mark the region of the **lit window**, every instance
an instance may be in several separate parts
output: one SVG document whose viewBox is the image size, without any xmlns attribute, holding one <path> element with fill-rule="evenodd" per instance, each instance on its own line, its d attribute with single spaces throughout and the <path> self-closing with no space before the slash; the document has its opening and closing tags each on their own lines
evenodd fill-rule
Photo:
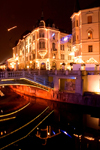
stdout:
<svg viewBox="0 0 100 150">
<path fill-rule="evenodd" d="M 88 31 L 88 39 L 92 39 L 92 31 Z"/>
<path fill-rule="evenodd" d="M 87 19 L 88 24 L 91 23 L 92 23 L 92 16 L 88 16 Z"/>
<path fill-rule="evenodd" d="M 53 56 L 53 59 L 57 58 L 56 57 L 55 53 Z"/>
<path fill-rule="evenodd" d="M 94 46 L 90 45 L 88 47 L 88 52 L 93 52 L 93 47 Z"/>
</svg>

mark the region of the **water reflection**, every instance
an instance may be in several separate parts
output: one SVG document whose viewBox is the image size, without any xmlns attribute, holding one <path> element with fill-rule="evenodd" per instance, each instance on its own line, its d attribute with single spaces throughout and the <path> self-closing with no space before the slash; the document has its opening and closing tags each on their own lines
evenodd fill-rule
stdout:
<svg viewBox="0 0 100 150">
<path fill-rule="evenodd" d="M 47 148 L 51 146 L 51 147 L 55 145 L 59 147 L 59 145 L 63 145 L 69 147 L 70 149 L 72 148 L 75 150 L 83 150 L 88 149 L 93 150 L 100 149 L 100 112 L 99 108 L 97 108 L 82 106 L 70 104 L 62 103 L 58 102 L 48 101 L 41 99 L 37 98 L 29 97 L 25 95 L 20 95 L 22 99 L 26 99 L 29 103 L 30 101 L 32 108 L 34 104 L 36 104 L 42 107 L 44 107 L 44 105 L 48 106 L 49 104 L 50 109 L 54 109 L 54 114 L 50 115 L 40 126 L 39 125 L 33 134 L 35 136 L 42 141 L 42 146 L 46 146 Z M 15 129 L 17 125 L 16 124 L 16 119 L 12 120 L 10 120 L 6 122 L 7 121 L 0 122 L 0 135 L 1 137 L 7 133 L 8 133 Z M 37 109 L 32 109 L 31 107 L 31 113 L 36 113 Z M 27 120 L 30 116 L 30 121 L 32 116 L 30 115 L 29 117 L 28 115 L 25 121 L 27 122 Z M 24 112 L 21 117 L 23 117 L 24 117 L 25 113 L 26 115 L 28 114 Z M 20 120 L 23 118 L 20 119 L 20 114 L 19 116 L 18 116 Z M 20 125 L 21 122 L 18 124 Z M 2 111 L 1 114 L 3 113 Z"/>
</svg>

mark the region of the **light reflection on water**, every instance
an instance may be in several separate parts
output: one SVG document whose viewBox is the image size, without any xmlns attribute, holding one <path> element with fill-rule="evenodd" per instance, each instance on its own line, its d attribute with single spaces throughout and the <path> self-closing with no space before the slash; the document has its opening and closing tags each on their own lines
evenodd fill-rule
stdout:
<svg viewBox="0 0 100 150">
<path fill-rule="evenodd" d="M 95 107 L 89 110 L 89 107 L 86 107 L 68 104 L 64 104 L 58 103 L 55 107 L 55 105 L 52 101 L 47 103 L 45 101 L 39 99 L 34 99 L 30 97 L 24 96 L 24 98 L 25 98 L 33 104 L 38 103 L 43 106 L 45 102 L 46 105 L 49 105 L 53 110 L 54 108 L 54 114 L 49 117 L 46 121 L 35 130 L 35 136 L 42 140 L 43 139 L 42 145 L 45 145 L 50 146 L 50 142 L 52 146 L 52 144 L 53 139 L 55 142 L 57 138 L 58 141 L 58 137 L 63 144 L 65 144 L 61 138 L 63 139 L 63 138 L 69 141 L 69 144 L 73 143 L 75 149 L 90 149 L 97 148 L 93 145 L 98 145 L 98 150 L 100 147 L 100 121 L 98 112 Z M 6 135 L 5 134 L 10 132 L 15 128 L 16 124 L 17 123 L 13 121 L 15 120 L 11 120 L 7 122 L 8 123 L 4 122 L 0 123 L 0 136 Z M 98 144 L 95 143 L 97 142 Z"/>
</svg>

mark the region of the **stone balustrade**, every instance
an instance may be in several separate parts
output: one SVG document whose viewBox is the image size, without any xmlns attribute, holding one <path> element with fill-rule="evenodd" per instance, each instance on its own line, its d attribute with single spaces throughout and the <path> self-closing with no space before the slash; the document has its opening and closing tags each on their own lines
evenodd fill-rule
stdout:
<svg viewBox="0 0 100 150">
<path fill-rule="evenodd" d="M 39 70 L 31 71 L 26 71 L 22 70 L 24 71 L 1 71 L 0 74 L 0 80 L 5 79 L 14 79 L 27 78 L 28 79 L 36 82 L 42 84 L 53 88 L 53 84 L 49 82 L 45 79 L 43 79 L 43 78 L 38 75 L 40 75 L 40 71 Z"/>
</svg>

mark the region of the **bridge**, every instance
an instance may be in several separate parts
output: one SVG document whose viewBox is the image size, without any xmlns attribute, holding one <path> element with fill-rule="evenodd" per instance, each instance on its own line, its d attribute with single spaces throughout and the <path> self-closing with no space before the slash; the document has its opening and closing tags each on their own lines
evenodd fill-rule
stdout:
<svg viewBox="0 0 100 150">
<path fill-rule="evenodd" d="M 52 88 L 54 87 L 53 83 L 48 81 L 46 74 L 46 72 L 44 71 L 40 72 L 39 70 L 30 71 L 26 71 L 22 70 L 23 71 L 1 71 L 0 74 L 0 86 L 7 85 L 16 85 L 21 84 L 25 85 L 23 84 L 32 85 L 38 87 L 42 87 L 43 89 Z"/>
</svg>

